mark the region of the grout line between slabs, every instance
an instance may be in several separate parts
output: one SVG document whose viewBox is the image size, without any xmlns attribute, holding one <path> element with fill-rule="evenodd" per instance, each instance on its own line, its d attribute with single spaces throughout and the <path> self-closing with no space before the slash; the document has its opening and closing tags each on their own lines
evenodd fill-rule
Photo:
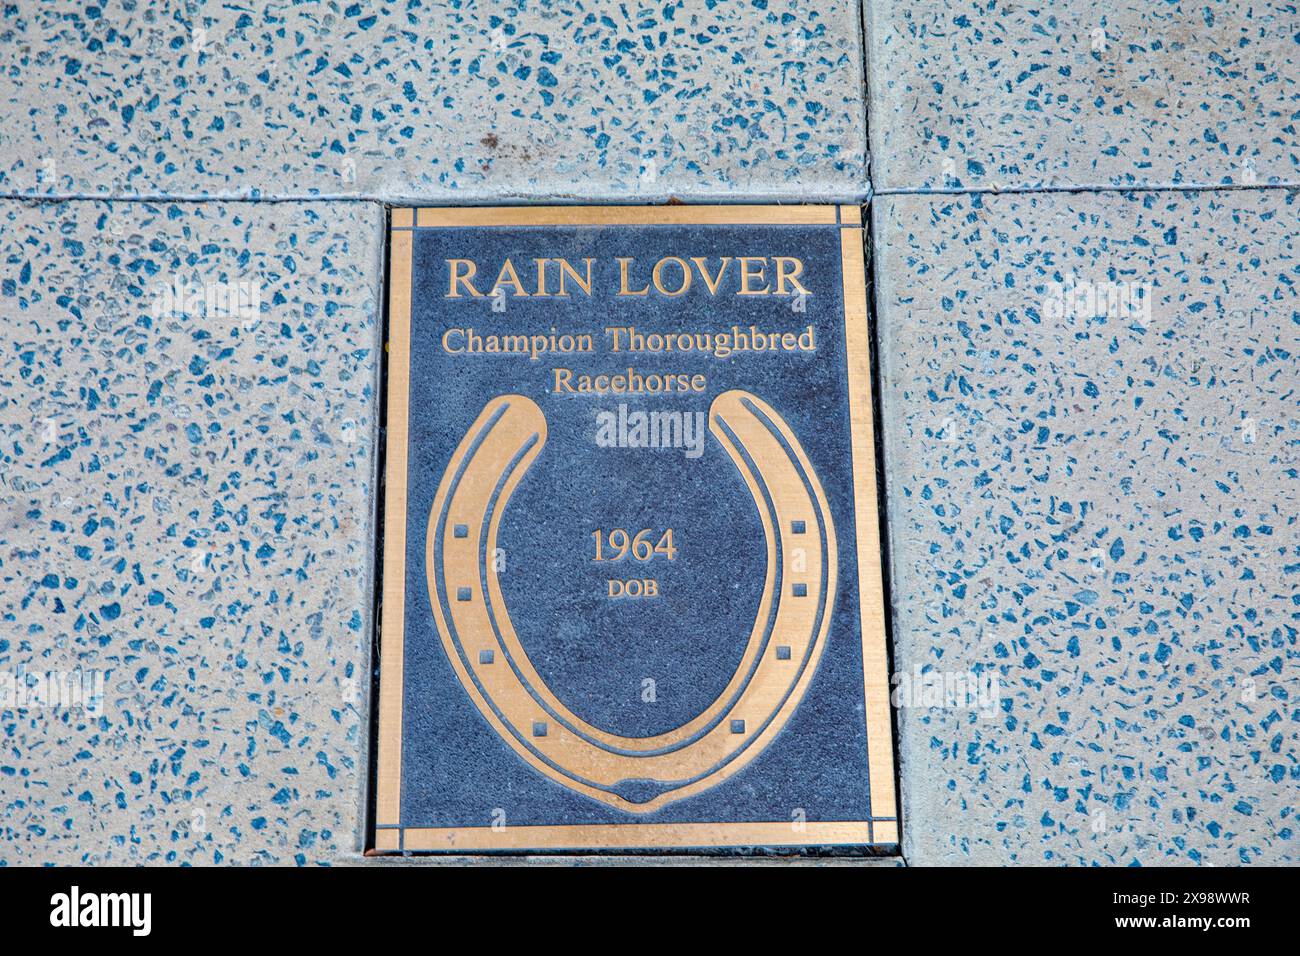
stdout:
<svg viewBox="0 0 1300 956">
<path fill-rule="evenodd" d="M 1153 193 L 1208 192 L 1293 191 L 1300 190 L 1300 182 L 1294 183 L 1221 184 L 1177 185 L 1163 184 L 1129 185 L 1120 186 L 1097 184 L 1026 186 L 951 188 L 910 187 L 873 189 L 873 198 L 877 196 L 934 196 L 1054 194 L 1065 193 L 1095 194 L 1149 192 Z"/>
<path fill-rule="evenodd" d="M 87 193 L 32 194 L 8 192 L 0 194 L 0 201 L 54 204 L 69 202 L 137 203 L 167 203 L 294 204 L 317 203 L 378 204 L 386 206 L 475 206 L 498 205 L 512 206 L 579 205 L 658 205 L 675 200 L 683 203 L 729 205 L 762 203 L 778 205 L 791 204 L 788 196 L 779 199 L 764 193 L 730 193 L 723 195 L 674 195 L 670 197 L 625 197 L 615 201 L 607 197 L 552 196 L 544 198 L 519 196 L 394 198 L 375 195 L 331 196 L 327 195 L 243 196 L 151 194 L 116 196 Z M 868 204 L 877 197 L 908 196 L 936 196 L 1135 193 L 1236 192 L 1270 191 L 1289 192 L 1300 190 L 1300 182 L 1246 184 L 1087 184 L 953 188 L 908 187 L 878 188 L 871 185 L 853 194 L 813 193 L 801 198 L 800 202 Z"/>
</svg>

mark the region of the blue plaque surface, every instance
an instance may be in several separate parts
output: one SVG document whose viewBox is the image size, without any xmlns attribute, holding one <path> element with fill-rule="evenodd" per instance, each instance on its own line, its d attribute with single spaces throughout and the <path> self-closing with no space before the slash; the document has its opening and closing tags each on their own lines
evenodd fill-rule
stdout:
<svg viewBox="0 0 1300 956">
<path fill-rule="evenodd" d="M 897 843 L 860 215 L 857 207 L 666 207 L 398 209 L 392 217 L 378 753 L 373 847 L 382 852 L 867 845 Z"/>
</svg>

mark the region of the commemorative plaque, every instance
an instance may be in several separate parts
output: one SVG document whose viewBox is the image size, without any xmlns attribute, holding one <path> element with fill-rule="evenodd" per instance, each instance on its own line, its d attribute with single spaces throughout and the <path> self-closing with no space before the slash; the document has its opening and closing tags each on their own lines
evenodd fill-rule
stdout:
<svg viewBox="0 0 1300 956">
<path fill-rule="evenodd" d="M 881 576 L 862 227 L 857 206 L 399 209 L 392 212 L 378 741 L 373 846 L 379 852 L 863 846 L 898 842 Z"/>
</svg>

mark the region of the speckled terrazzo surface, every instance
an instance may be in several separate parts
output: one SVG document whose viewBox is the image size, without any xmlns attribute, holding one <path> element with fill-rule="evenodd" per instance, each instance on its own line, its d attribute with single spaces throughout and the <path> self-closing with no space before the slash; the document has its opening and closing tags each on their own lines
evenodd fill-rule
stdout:
<svg viewBox="0 0 1300 956">
<path fill-rule="evenodd" d="M 1243 3 L 1239 0 L 1097 3 L 1087 0 L 1040 4 L 987 2 L 925 3 L 910 1 L 865 3 L 871 100 L 872 181 L 876 190 L 1300 183 L 1300 9 L 1290 0 Z"/>
<path fill-rule="evenodd" d="M 107 671 L 101 712 L 0 710 L 0 863 L 356 863 L 364 838 L 383 211 L 377 200 L 441 203 L 529 200 L 854 200 L 873 192 L 874 287 L 882 387 L 896 671 L 998 677 L 993 711 L 906 705 L 899 713 L 904 852 L 908 863 L 1287 863 L 1296 861 L 1297 542 L 1299 198 L 1276 184 L 1300 184 L 1300 13 L 1294 3 L 970 4 L 866 3 L 868 105 L 857 4 L 700 0 L 657 7 L 548 3 L 490 10 L 464 3 L 231 5 L 133 2 L 86 6 L 18 0 L 0 23 L 0 185 L 0 206 L 0 672 Z M 176 278 L 206 290 L 258 283 L 257 316 L 153 315 L 153 296 Z M 1044 304 L 1068 281 L 1107 294 L 1150 288 L 1151 314 L 1094 316 Z M 1116 187 L 1225 186 L 1244 190 L 1120 193 Z"/>
<path fill-rule="evenodd" d="M 995 709 L 905 708 L 900 712 L 906 856 L 912 863 L 1283 863 L 1297 856 L 1297 634 L 1300 629 L 1300 522 L 1293 504 L 1300 480 L 1300 308 L 1296 194 L 1233 192 L 879 198 L 875 206 L 878 296 L 897 668 L 994 674 L 1000 685 Z M 1056 284 L 1074 274 L 1077 283 L 1130 282 L 1150 286 L 1150 315 L 1053 307 Z"/>
<path fill-rule="evenodd" d="M 0 715 L 0 861 L 4 863 L 125 863 L 306 862 L 334 857 L 356 846 L 366 758 L 372 508 L 382 212 L 373 205 L 120 203 L 6 204 L 0 205 L 0 308 L 0 668 L 34 675 L 92 669 L 106 674 L 100 713 L 42 706 Z M 257 315 L 153 314 L 154 293 L 169 275 L 193 284 L 256 281 L 262 293 Z"/>
<path fill-rule="evenodd" d="M 694 0 L 652 6 L 544 1 L 519 7 L 452 2 L 252 5 L 128 2 L 78 8 L 25 1 L 6 5 L 0 41 L 0 104 L 6 116 L 0 191 L 13 195 L 371 196 L 386 199 L 500 200 L 513 197 L 666 198 L 671 195 L 844 198 L 864 193 L 865 171 L 860 13 L 850 0 L 808 6 L 791 2 Z"/>
</svg>

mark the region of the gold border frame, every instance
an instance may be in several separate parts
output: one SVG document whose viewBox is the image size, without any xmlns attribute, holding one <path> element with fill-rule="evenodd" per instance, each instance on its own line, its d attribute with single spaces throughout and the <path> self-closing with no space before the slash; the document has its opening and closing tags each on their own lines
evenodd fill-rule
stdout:
<svg viewBox="0 0 1300 956">
<path fill-rule="evenodd" d="M 389 273 L 388 410 L 380 653 L 379 727 L 373 848 L 377 852 L 669 848 L 691 849 L 743 846 L 889 845 L 899 841 L 880 545 L 862 214 L 858 206 L 808 205 L 679 206 L 397 207 L 391 211 Z M 863 660 L 869 783 L 867 819 L 847 822 L 808 822 L 797 827 L 790 822 L 615 824 L 437 828 L 402 828 L 400 824 L 407 474 L 413 231 L 421 227 L 702 225 L 838 225 L 840 234 L 860 618 Z"/>
</svg>

